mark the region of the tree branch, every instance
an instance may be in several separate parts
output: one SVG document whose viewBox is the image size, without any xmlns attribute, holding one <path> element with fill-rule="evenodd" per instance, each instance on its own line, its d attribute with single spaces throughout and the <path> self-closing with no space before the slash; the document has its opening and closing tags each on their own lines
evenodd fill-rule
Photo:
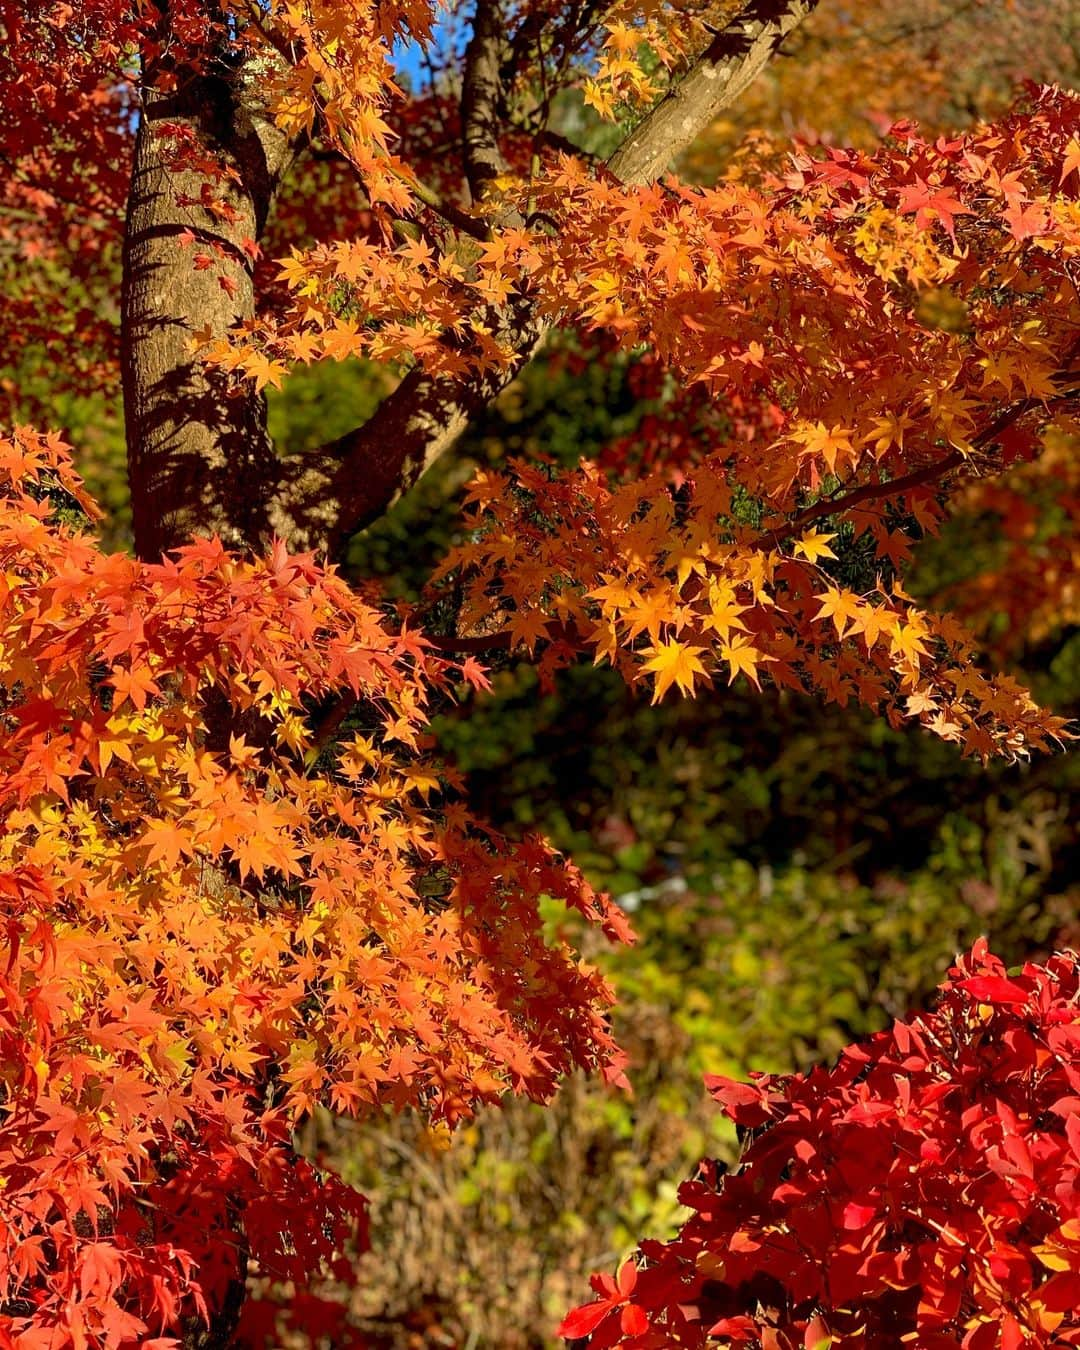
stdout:
<svg viewBox="0 0 1080 1350">
<path fill-rule="evenodd" d="M 607 165 L 615 176 L 630 185 L 653 182 L 723 109 L 735 102 L 763 69 L 785 39 L 816 8 L 817 0 L 752 0 L 738 16 L 716 35 L 682 80 L 671 89 L 615 151 Z"/>
<path fill-rule="evenodd" d="M 868 500 L 882 500 L 934 482 L 953 470 L 972 463 L 970 455 L 955 450 L 940 459 L 902 476 L 883 482 L 867 483 L 848 492 L 821 500 L 793 516 L 784 526 L 762 533 L 741 546 L 757 549 L 771 549 L 802 532 L 806 525 L 825 516 L 836 515 Z M 970 443 L 973 449 L 984 449 L 990 446 L 1011 426 L 1028 413 L 1042 408 L 1049 412 L 1062 405 L 1073 406 L 1077 395 L 1071 391 L 1048 404 L 1043 399 L 1027 398 L 1005 409 L 973 437 Z M 514 644 L 509 630 L 503 629 L 488 634 L 463 637 L 428 637 L 429 643 L 438 650 L 450 653 L 473 654 L 511 650 Z M 584 648 L 586 644 L 580 632 L 572 623 L 553 619 L 547 626 L 547 640 Z M 1080 347 L 1079 342 L 1065 355 L 1061 374 L 1065 374 Z"/>
<path fill-rule="evenodd" d="M 778 529 L 764 532 L 753 542 L 755 547 L 770 548 L 801 533 L 804 527 L 816 519 L 841 513 L 866 501 L 885 499 L 936 481 L 953 470 L 971 463 L 970 455 L 956 450 L 938 460 L 900 477 L 881 482 L 867 483 L 844 494 L 823 499 L 799 512 Z M 1072 394 L 1048 402 L 1037 398 L 1027 398 L 1007 408 L 972 438 L 970 443 L 973 449 L 982 449 L 993 444 L 1001 434 L 1026 414 L 1040 408 L 1052 412 L 1063 404 L 1070 405 L 1075 401 Z M 1066 370 L 1075 352 L 1075 346 L 1066 356 L 1063 366 Z"/>
<path fill-rule="evenodd" d="M 752 542 L 754 547 L 770 548 L 801 533 L 806 525 L 820 518 L 841 513 L 865 501 L 886 499 L 910 489 L 933 482 L 966 462 L 966 456 L 957 450 L 941 459 L 895 479 L 868 483 L 842 495 L 822 499 L 794 515 L 784 526 L 764 533 Z"/>
<path fill-rule="evenodd" d="M 518 358 L 504 370 L 462 380 L 438 379 L 418 369 L 409 374 L 366 423 L 295 466 L 286 466 L 276 495 L 275 526 L 295 547 L 324 549 L 333 557 L 351 534 L 382 515 L 458 437 L 533 356 L 548 328 L 522 300 L 506 312 L 499 340 L 512 346 Z M 816 6 L 817 0 L 752 0 L 742 13 L 716 36 L 680 82 L 630 134 L 608 163 L 609 170 L 629 184 L 650 183 L 724 109 L 740 96 L 784 40 Z M 498 65 L 503 39 L 497 4 L 479 0 L 475 30 L 466 67 L 463 113 L 466 157 L 471 191 L 482 194 L 501 163 L 495 136 L 500 75 Z"/>
</svg>

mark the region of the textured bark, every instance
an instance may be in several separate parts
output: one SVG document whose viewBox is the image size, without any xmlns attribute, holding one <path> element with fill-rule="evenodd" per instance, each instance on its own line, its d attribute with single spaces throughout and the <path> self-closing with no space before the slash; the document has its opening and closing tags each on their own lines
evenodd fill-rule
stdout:
<svg viewBox="0 0 1080 1350">
<path fill-rule="evenodd" d="M 756 78 L 786 38 L 816 7 L 818 0 L 752 0 L 737 18 L 718 33 L 687 74 L 632 132 L 609 160 L 609 169 L 625 183 L 644 184 L 659 178 L 672 162 L 727 107 L 734 103 Z"/>
<path fill-rule="evenodd" d="M 235 321 L 254 314 L 252 262 L 243 245 L 259 238 L 279 181 L 293 154 L 287 140 L 260 111 L 255 70 L 182 78 L 175 94 L 144 90 L 126 225 L 122 298 L 122 334 L 124 405 L 136 548 L 141 557 L 152 558 L 195 533 L 219 533 L 228 544 L 254 543 L 269 535 L 267 489 L 276 469 L 262 396 L 218 372 L 208 371 L 193 351 L 192 334 L 198 329 L 222 336 Z M 185 128 L 216 162 L 235 173 L 237 181 L 210 185 L 200 172 L 168 167 L 178 143 L 162 126 Z M 200 204 L 205 187 L 231 210 L 228 218 Z M 212 258 L 212 266 L 200 271 L 193 266 L 196 252 Z M 196 237 L 186 248 L 180 240 L 186 230 Z"/>
<path fill-rule="evenodd" d="M 464 68 L 461 107 L 465 169 L 473 201 L 478 203 L 482 199 L 490 183 L 505 167 L 499 144 L 499 107 L 502 96 L 501 56 L 505 40 L 502 15 L 496 0 L 478 0 Z"/>
</svg>

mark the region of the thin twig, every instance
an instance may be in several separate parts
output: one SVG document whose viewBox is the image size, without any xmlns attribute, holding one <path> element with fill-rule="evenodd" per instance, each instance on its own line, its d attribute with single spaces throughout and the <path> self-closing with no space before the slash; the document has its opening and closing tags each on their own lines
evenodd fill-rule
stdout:
<svg viewBox="0 0 1080 1350">
<path fill-rule="evenodd" d="M 826 498 L 800 511 L 783 526 L 764 533 L 752 542 L 752 547 L 771 547 L 799 533 L 805 524 L 822 517 L 841 513 L 865 501 L 884 499 L 932 482 L 954 469 L 972 462 L 968 453 L 955 451 L 941 459 L 903 476 L 883 482 L 869 483 L 843 495 Z M 1022 400 L 1003 412 L 970 441 L 972 448 L 981 449 L 991 444 L 1006 430 L 1027 413 L 1043 406 L 1049 413 L 1060 405 L 1075 402 L 1075 395 L 1071 393 L 1060 399 L 1048 402 L 1034 397 Z M 1061 373 L 1065 374 L 1080 345 L 1076 343 L 1067 354 Z"/>
</svg>

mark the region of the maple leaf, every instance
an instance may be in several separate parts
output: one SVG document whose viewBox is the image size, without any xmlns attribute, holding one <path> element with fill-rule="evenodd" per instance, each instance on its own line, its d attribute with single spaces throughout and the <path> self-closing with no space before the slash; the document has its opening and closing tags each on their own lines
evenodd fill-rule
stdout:
<svg viewBox="0 0 1080 1350">
<path fill-rule="evenodd" d="M 955 244 L 955 219 L 957 215 L 972 214 L 971 210 L 947 187 L 932 184 L 917 176 L 914 184 L 900 188 L 898 195 L 898 209 L 903 213 L 914 213 L 917 225 L 923 229 L 935 219 L 939 219 Z"/>
<path fill-rule="evenodd" d="M 542 610 L 529 608 L 518 608 L 510 616 L 508 622 L 508 632 L 512 643 L 523 645 L 531 652 L 535 647 L 536 643 L 548 636 L 549 620 Z"/>
<path fill-rule="evenodd" d="M 850 592 L 830 587 L 826 592 L 815 597 L 822 603 L 816 617 L 817 621 L 831 617 L 838 637 L 843 638 L 853 623 L 859 620 L 862 606 L 859 598 Z"/>
<path fill-rule="evenodd" d="M 1062 166 L 1058 181 L 1059 185 L 1064 183 L 1065 179 L 1072 173 L 1080 174 L 1080 137 L 1074 136 L 1070 140 L 1065 150 L 1062 161 Z"/>
<path fill-rule="evenodd" d="M 734 640 L 723 642 L 719 649 L 719 656 L 729 664 L 729 686 L 740 673 L 744 675 L 759 689 L 760 683 L 757 667 L 760 663 L 771 659 L 753 645 L 749 638 L 735 638 Z"/>
<path fill-rule="evenodd" d="M 737 603 L 734 589 L 730 584 L 711 577 L 707 594 L 708 598 L 708 611 L 702 618 L 703 626 L 713 631 L 722 639 L 732 630 L 746 631 L 746 626 L 739 617 L 747 611 L 747 607 Z"/>
<path fill-rule="evenodd" d="M 805 456 L 823 458 L 830 473 L 835 473 L 838 457 L 850 458 L 852 454 L 852 440 L 850 430 L 840 425 L 833 425 L 830 429 L 821 420 L 800 429 L 796 434 Z"/>
<path fill-rule="evenodd" d="M 906 705 L 908 713 L 914 716 L 925 714 L 936 714 L 939 710 L 938 703 L 930 692 L 923 690 L 918 690 L 907 698 Z"/>
<path fill-rule="evenodd" d="M 95 1294 L 109 1295 L 119 1285 L 123 1273 L 124 1259 L 121 1253 L 113 1244 L 106 1242 L 94 1242 L 86 1245 L 80 1254 L 79 1269 L 80 1290 L 84 1296 Z"/>
<path fill-rule="evenodd" d="M 488 692 L 492 691 L 492 685 L 484 668 L 473 657 L 469 656 L 462 662 L 461 669 L 462 676 L 470 686 L 482 692 Z"/>
<path fill-rule="evenodd" d="M 658 643 L 660 633 L 665 624 L 669 622 L 672 614 L 672 593 L 669 587 L 659 586 L 645 594 L 634 592 L 631 598 L 631 606 L 624 616 L 628 629 L 628 636 L 631 641 L 646 631 L 654 644 L 663 645 Z"/>
<path fill-rule="evenodd" d="M 815 563 L 822 557 L 835 559 L 836 555 L 829 546 L 829 541 L 836 537 L 835 532 L 825 532 L 813 530 L 802 535 L 800 539 L 794 544 L 794 551 L 811 563 Z"/>
<path fill-rule="evenodd" d="M 907 663 L 917 669 L 919 665 L 919 658 L 927 654 L 923 639 L 927 636 L 918 623 L 896 623 L 890 634 L 890 643 L 893 656 L 897 659 Z"/>
<path fill-rule="evenodd" d="M 114 665 L 108 678 L 114 692 L 114 708 L 118 708 L 126 701 L 130 701 L 139 712 L 145 709 L 148 698 L 160 694 L 160 688 L 148 667 L 139 663 L 133 663 L 130 668 Z"/>
<path fill-rule="evenodd" d="M 261 390 L 268 385 L 280 390 L 282 380 L 289 372 L 283 363 L 271 360 L 263 352 L 253 351 L 245 355 L 242 364 L 242 368 L 245 374 L 254 381 L 257 390 Z"/>
<path fill-rule="evenodd" d="M 1011 203 L 1004 213 L 1004 218 L 1013 238 L 1019 242 L 1038 236 L 1046 230 L 1048 225 L 1048 217 L 1045 208 L 1038 202 L 1026 203 L 1016 201 Z"/>
<path fill-rule="evenodd" d="M 693 696 L 695 676 L 706 677 L 706 670 L 699 658 L 705 648 L 682 643 L 673 639 L 648 648 L 644 653 L 649 659 L 644 662 L 642 669 L 656 676 L 652 703 L 658 703 L 673 683 L 688 696 Z"/>
<path fill-rule="evenodd" d="M 174 820 L 160 819 L 151 823 L 142 833 L 139 842 L 148 848 L 147 861 L 151 863 L 161 863 L 168 869 L 174 868 L 183 856 L 191 856 L 193 851 L 191 836 Z"/>
</svg>

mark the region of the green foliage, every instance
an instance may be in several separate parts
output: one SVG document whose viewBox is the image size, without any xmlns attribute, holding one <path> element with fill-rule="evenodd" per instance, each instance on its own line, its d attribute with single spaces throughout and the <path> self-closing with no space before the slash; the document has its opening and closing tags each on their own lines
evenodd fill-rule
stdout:
<svg viewBox="0 0 1080 1350">
<path fill-rule="evenodd" d="M 268 387 L 268 427 L 272 441 L 282 455 L 289 456 L 312 450 L 351 431 L 368 417 L 392 386 L 393 380 L 386 368 L 372 363 L 351 359 L 337 363 L 324 362 L 295 366 L 280 391 Z"/>
<path fill-rule="evenodd" d="M 1056 854 L 1055 875 L 1065 876 L 1076 861 L 1069 815 L 1080 772 L 1073 757 L 1040 760 L 1030 766 L 984 768 L 961 759 L 952 748 L 910 731 L 897 732 L 852 710 L 827 709 L 787 694 L 764 697 L 724 690 L 694 703 L 674 701 L 652 707 L 624 692 L 607 671 L 581 667 L 566 671 L 554 692 L 541 697 L 531 669 L 510 669 L 495 676 L 495 697 L 439 724 L 443 741 L 468 773 L 473 797 L 501 819 L 544 830 L 617 894 L 655 883 L 677 872 L 693 886 L 709 887 L 713 868 L 740 858 L 756 865 L 850 868 L 864 881 L 878 873 L 935 868 L 970 822 L 982 841 L 978 850 L 967 844 L 963 864 L 992 883 L 1010 882 L 1018 865 L 997 829 L 1003 819 L 1038 821 L 1047 849 Z"/>
</svg>

